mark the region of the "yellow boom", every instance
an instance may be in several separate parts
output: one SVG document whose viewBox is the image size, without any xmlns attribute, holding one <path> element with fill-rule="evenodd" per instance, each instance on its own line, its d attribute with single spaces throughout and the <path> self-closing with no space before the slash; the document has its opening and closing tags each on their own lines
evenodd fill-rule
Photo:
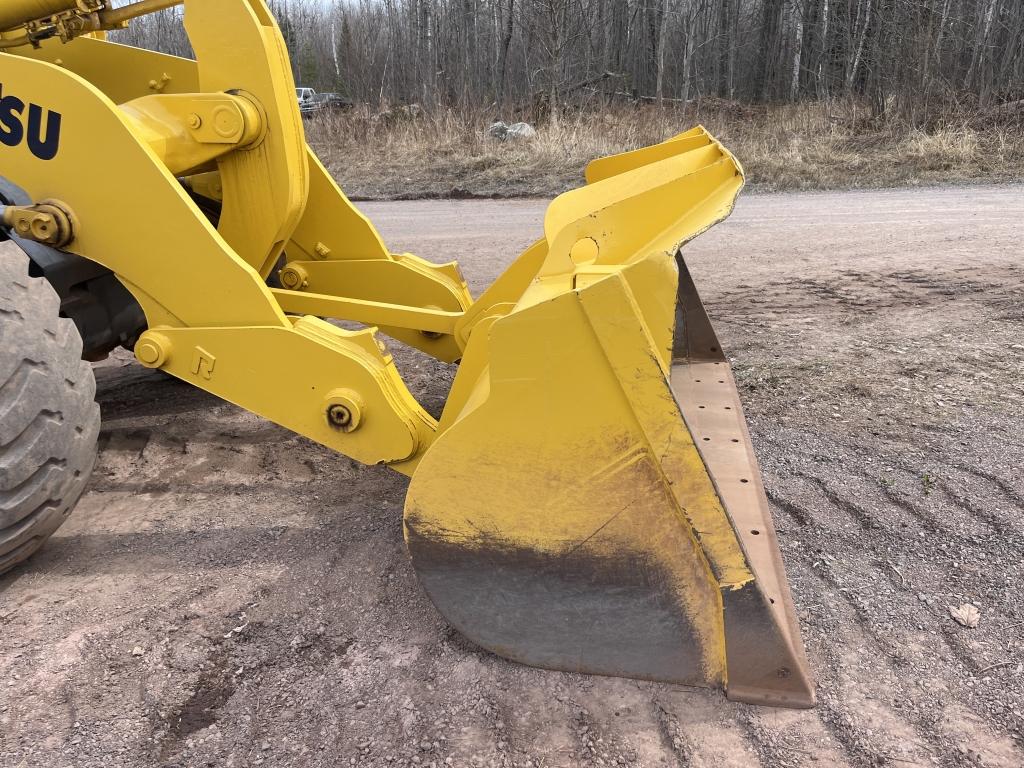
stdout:
<svg viewBox="0 0 1024 768">
<path fill-rule="evenodd" d="M 469 638 L 501 655 L 542 667 L 722 687 L 736 700 L 786 706 L 811 706 L 814 694 L 763 488 L 732 375 L 681 257 L 679 247 L 728 215 L 743 184 L 742 170 L 730 153 L 698 126 L 659 145 L 591 162 L 585 186 L 556 198 L 546 213 L 543 235 L 474 303 L 455 263 L 436 265 L 409 254 L 392 254 L 307 147 L 284 42 L 263 0 L 185 0 L 184 22 L 195 54 L 194 62 L 110 43 L 97 33 L 174 2 L 148 0 L 113 10 L 105 0 L 6 0 L 0 14 L 0 211 L 6 231 L 39 264 L 70 258 L 112 276 L 141 311 L 139 332 L 126 334 L 141 365 L 164 371 L 364 463 L 384 463 L 412 477 L 405 509 L 405 532 L 413 564 L 434 604 Z M 460 368 L 439 421 L 411 396 L 380 337 L 389 336 Z M 342 330 L 331 319 L 357 322 L 362 330 Z"/>
</svg>

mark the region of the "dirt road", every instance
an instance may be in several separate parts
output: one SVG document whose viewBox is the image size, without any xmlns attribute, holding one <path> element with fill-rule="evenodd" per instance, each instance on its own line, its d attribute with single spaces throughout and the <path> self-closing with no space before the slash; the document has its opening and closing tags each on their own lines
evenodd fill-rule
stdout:
<svg viewBox="0 0 1024 768">
<path fill-rule="evenodd" d="M 448 627 L 419 589 L 403 549 L 400 522 L 406 480 L 384 468 L 365 468 L 119 356 L 97 368 L 104 423 L 98 469 L 78 510 L 39 557 L 0 580 L 0 766 L 591 766 L 1024 766 L 1024 468 L 1024 186 L 745 196 L 731 220 L 686 247 L 695 278 L 734 364 L 768 488 L 808 652 L 819 682 L 819 707 L 811 711 L 772 710 L 728 703 L 718 692 L 533 670 L 478 651 Z M 436 261 L 459 258 L 476 294 L 539 232 L 544 205 L 538 202 L 424 202 L 364 205 L 394 249 L 409 249 Z M 418 397 L 437 411 L 453 371 L 402 353 L 400 363 Z M 955 623 L 947 608 L 970 602 L 981 611 L 976 630 Z"/>
</svg>

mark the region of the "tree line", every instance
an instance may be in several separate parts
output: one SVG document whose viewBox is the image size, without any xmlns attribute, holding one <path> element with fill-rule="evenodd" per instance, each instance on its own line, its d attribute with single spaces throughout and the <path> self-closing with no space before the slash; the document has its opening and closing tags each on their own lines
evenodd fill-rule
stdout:
<svg viewBox="0 0 1024 768">
<path fill-rule="evenodd" d="M 978 109 L 1024 98 L 1024 0 L 333 0 L 276 0 L 271 3 L 292 56 L 297 84 L 341 93 L 363 103 L 475 108 L 493 105 L 534 115 L 549 113 L 552 107 L 596 105 L 617 100 L 682 103 L 712 98 L 745 103 L 783 103 L 811 100 L 855 99 L 869 103 L 875 115 L 923 116 L 954 104 Z M 153 15 L 121 35 L 126 42 L 188 55 L 177 10 Z"/>
</svg>

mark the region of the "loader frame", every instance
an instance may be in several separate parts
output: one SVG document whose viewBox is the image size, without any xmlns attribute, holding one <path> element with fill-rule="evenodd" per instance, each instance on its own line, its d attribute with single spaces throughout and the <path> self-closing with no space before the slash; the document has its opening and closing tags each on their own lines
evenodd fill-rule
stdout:
<svg viewBox="0 0 1024 768">
<path fill-rule="evenodd" d="M 408 254 L 391 254 L 373 227 L 353 206 L 306 145 L 286 51 L 274 21 L 262 2 L 189 0 L 184 17 L 197 60 L 190 61 L 83 36 L 65 45 L 55 38 L 4 57 L 0 88 L 16 81 L 50 128 L 59 120 L 59 150 L 48 160 L 22 151 L 13 164 L 4 159 L 3 173 L 35 203 L 59 194 L 59 205 L 74 223 L 74 239 L 62 248 L 113 272 L 142 307 L 148 328 L 134 344 L 138 359 L 363 462 L 385 463 L 409 475 L 437 432 L 437 422 L 410 395 L 374 328 L 449 363 L 462 356 L 454 328 L 472 302 L 456 264 L 435 265 Z M 199 210 L 195 197 L 214 200 L 221 206 L 216 228 Z M 372 327 L 348 332 L 316 318 L 351 320 Z M 146 201 L 151 213 L 132 209 L 130 198 Z M 276 269 L 282 288 L 269 288 L 265 281 Z"/>
<path fill-rule="evenodd" d="M 594 161 L 587 167 L 587 185 L 556 198 L 545 215 L 544 232 L 474 303 L 457 266 L 391 253 L 306 145 L 285 44 L 264 0 L 182 0 L 195 62 L 115 44 L 102 35 L 134 14 L 178 4 L 169 0 L 144 0 L 112 11 L 103 0 L 12 0 L 3 10 L 19 24 L 0 29 L 0 160 L 3 228 L 43 265 L 99 264 L 96 279 L 116 278 L 145 314 L 132 348 L 141 365 L 164 371 L 366 464 L 382 463 L 413 477 L 405 505 L 405 535 L 416 571 L 436 606 L 467 636 L 497 653 L 541 667 L 724 687 L 731 698 L 762 704 L 812 706 L 814 694 L 770 516 L 733 379 L 679 252 L 681 245 L 729 215 L 743 183 L 742 168 L 726 150 L 699 127 L 653 146 Z M 425 411 L 408 390 L 378 332 L 460 367 L 439 420 Z M 99 294 L 93 296 L 111 318 L 128 298 Z M 102 343 L 136 336 L 130 315 Z M 361 330 L 340 329 L 331 319 L 361 324 Z"/>
</svg>

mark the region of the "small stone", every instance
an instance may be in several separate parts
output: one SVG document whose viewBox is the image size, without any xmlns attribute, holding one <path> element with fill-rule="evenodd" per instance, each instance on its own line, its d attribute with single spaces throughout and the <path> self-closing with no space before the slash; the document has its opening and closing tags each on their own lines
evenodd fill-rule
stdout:
<svg viewBox="0 0 1024 768">
<path fill-rule="evenodd" d="M 132 648 L 131 654 L 136 657 L 141 656 L 145 653 L 141 646 L 136 646 Z"/>
</svg>

